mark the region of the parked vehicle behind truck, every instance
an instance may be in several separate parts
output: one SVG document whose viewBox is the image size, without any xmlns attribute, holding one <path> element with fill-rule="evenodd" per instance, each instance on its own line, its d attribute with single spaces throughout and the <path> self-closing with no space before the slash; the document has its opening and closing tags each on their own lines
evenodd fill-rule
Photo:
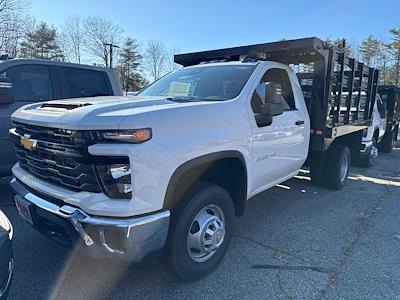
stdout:
<svg viewBox="0 0 400 300">
<path fill-rule="evenodd" d="M 361 165 L 365 167 L 369 167 L 373 165 L 374 161 L 378 155 L 378 145 L 381 143 L 386 131 L 387 121 L 387 114 L 386 103 L 382 101 L 380 96 L 377 93 L 375 103 L 373 107 L 372 119 L 371 124 L 365 131 L 362 139 L 361 154 L 360 152 L 361 157 L 360 161 Z"/>
<path fill-rule="evenodd" d="M 11 115 L 14 111 L 23 106 L 30 103 L 35 103 L 49 100 L 107 95 L 122 95 L 122 90 L 114 70 L 97 67 L 67 63 L 35 59 L 9 59 L 7 55 L 0 58 L 0 177 L 10 174 L 11 168 L 16 160 L 14 153 L 13 146 L 9 138 L 8 132 L 11 127 Z"/>
<path fill-rule="evenodd" d="M 177 55 L 174 60 L 185 67 L 162 78 L 131 98 L 113 97 L 88 98 L 32 104 L 18 110 L 12 117 L 14 126 L 10 131 L 19 161 L 13 168 L 14 179 L 10 182 L 16 193 L 16 204 L 21 216 L 42 233 L 64 244 L 79 244 L 95 257 L 110 257 L 138 261 L 162 249 L 168 254 L 168 261 L 173 270 L 183 279 L 196 279 L 212 271 L 223 258 L 232 236 L 236 217 L 244 214 L 247 199 L 296 175 L 305 163 L 311 167 L 311 181 L 339 190 L 346 184 L 351 159 L 359 157 L 363 130 L 368 128 L 375 99 L 378 72 L 347 56 L 341 51 L 316 38 L 295 40 Z"/>
<path fill-rule="evenodd" d="M 386 130 L 383 138 L 380 144 L 380 148 L 382 152 L 390 153 L 398 140 L 400 119 L 400 87 L 393 85 L 382 85 L 378 87 L 378 92 L 383 101 L 386 105 L 387 115 L 387 121 Z"/>
</svg>

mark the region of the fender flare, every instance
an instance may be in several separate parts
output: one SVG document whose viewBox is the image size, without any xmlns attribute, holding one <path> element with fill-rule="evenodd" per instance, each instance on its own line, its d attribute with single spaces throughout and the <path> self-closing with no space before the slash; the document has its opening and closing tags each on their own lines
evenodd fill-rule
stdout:
<svg viewBox="0 0 400 300">
<path fill-rule="evenodd" d="M 243 165 L 243 169 L 245 173 L 245 190 L 247 196 L 247 166 L 243 155 L 241 152 L 233 150 L 224 151 L 216 152 L 211 153 L 197 157 L 185 162 L 178 167 L 174 172 L 169 181 L 166 192 L 164 200 L 163 209 L 169 209 L 173 208 L 176 203 L 177 199 L 174 199 L 174 195 L 179 181 L 185 173 L 195 168 L 205 164 L 224 159 L 231 158 L 235 158 L 240 160 Z"/>
</svg>

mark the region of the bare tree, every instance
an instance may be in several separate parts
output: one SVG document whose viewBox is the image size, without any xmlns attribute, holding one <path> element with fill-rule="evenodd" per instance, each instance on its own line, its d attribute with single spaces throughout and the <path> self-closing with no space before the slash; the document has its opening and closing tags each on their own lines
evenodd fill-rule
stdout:
<svg viewBox="0 0 400 300">
<path fill-rule="evenodd" d="M 88 52 L 95 57 L 100 59 L 106 67 L 109 67 L 110 52 L 110 48 L 105 44 L 119 44 L 123 30 L 116 24 L 109 20 L 103 18 L 99 16 L 90 16 L 85 19 L 83 23 L 84 33 L 84 45 Z"/>
<path fill-rule="evenodd" d="M 164 73 L 166 69 L 167 53 L 166 47 L 162 42 L 153 40 L 149 40 L 145 48 L 143 58 L 144 58 L 143 63 L 144 68 L 149 77 L 153 81 L 158 80 Z"/>
<path fill-rule="evenodd" d="M 61 27 L 61 32 L 60 36 L 63 49 L 69 61 L 75 62 L 77 63 L 81 63 L 82 52 L 83 44 L 83 27 L 81 18 L 77 15 L 73 15 L 66 18 L 65 22 Z"/>
<path fill-rule="evenodd" d="M 173 47 L 168 50 L 167 65 L 167 70 L 168 72 L 172 72 L 177 70 L 182 67 L 180 65 L 175 63 L 174 59 L 174 55 L 178 54 L 181 52 L 181 48 L 176 46 Z"/>
<path fill-rule="evenodd" d="M 27 16 L 26 11 L 29 7 L 30 3 L 26 0 L 0 0 L 0 53 L 7 53 L 13 56 L 17 56 L 19 44 L 22 38 L 29 27 L 28 26 L 32 20 Z"/>
<path fill-rule="evenodd" d="M 379 80 L 380 84 L 388 84 L 390 79 L 390 66 L 391 68 L 390 61 L 390 57 L 391 53 L 390 44 L 389 45 L 382 42 L 380 46 L 380 48 L 377 59 L 377 65 L 380 70 L 379 76 Z"/>
</svg>

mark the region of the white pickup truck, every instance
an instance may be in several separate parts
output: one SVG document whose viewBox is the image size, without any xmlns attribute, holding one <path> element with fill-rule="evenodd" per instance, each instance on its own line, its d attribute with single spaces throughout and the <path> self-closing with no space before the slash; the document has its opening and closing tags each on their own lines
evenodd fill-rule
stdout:
<svg viewBox="0 0 400 300">
<path fill-rule="evenodd" d="M 312 181 L 339 190 L 345 185 L 352 156 L 359 156 L 362 134 L 372 118 L 368 112 L 376 93 L 376 72 L 316 38 L 296 40 L 178 55 L 174 59 L 185 67 L 160 79 L 133 97 L 102 97 L 38 103 L 23 107 L 13 114 L 14 127 L 10 132 L 19 162 L 12 169 L 14 175 L 11 184 L 16 192 L 16 205 L 21 216 L 42 233 L 64 244 L 79 244 L 94 257 L 108 256 L 135 261 L 164 249 L 173 270 L 183 279 L 196 279 L 212 271 L 223 258 L 233 234 L 235 217 L 243 215 L 246 201 L 255 195 L 296 175 L 304 164 L 310 167 Z M 348 110 L 336 109 L 344 105 Z M 347 96 L 343 97 L 347 85 Z"/>
</svg>

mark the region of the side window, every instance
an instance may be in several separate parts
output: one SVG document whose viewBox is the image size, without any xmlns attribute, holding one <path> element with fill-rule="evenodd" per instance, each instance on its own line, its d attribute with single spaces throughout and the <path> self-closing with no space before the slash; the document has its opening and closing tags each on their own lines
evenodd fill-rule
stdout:
<svg viewBox="0 0 400 300">
<path fill-rule="evenodd" d="M 27 102 L 37 102 L 51 100 L 53 99 L 53 95 L 51 82 L 48 67 L 41 65 L 22 65 L 18 66 L 12 67 L 0 74 L 0 77 L 8 77 L 13 84 L 13 95 L 14 101 Z"/>
<path fill-rule="evenodd" d="M 106 77 L 104 72 L 92 70 L 75 68 L 68 67 L 64 67 L 65 81 L 66 87 L 69 92 L 69 97 L 74 98 L 84 97 L 99 96 L 103 96 L 112 95 L 112 93 L 109 89 L 106 81 Z"/>
<path fill-rule="evenodd" d="M 286 111 L 296 109 L 295 104 L 293 93 L 289 77 L 287 73 L 284 69 L 274 68 L 268 70 L 264 75 L 256 89 L 251 100 L 252 109 L 254 113 L 259 113 L 261 105 L 265 104 L 265 89 L 270 85 L 275 84 L 279 84 L 282 90 L 281 91 L 280 101 L 281 101 Z"/>
</svg>

